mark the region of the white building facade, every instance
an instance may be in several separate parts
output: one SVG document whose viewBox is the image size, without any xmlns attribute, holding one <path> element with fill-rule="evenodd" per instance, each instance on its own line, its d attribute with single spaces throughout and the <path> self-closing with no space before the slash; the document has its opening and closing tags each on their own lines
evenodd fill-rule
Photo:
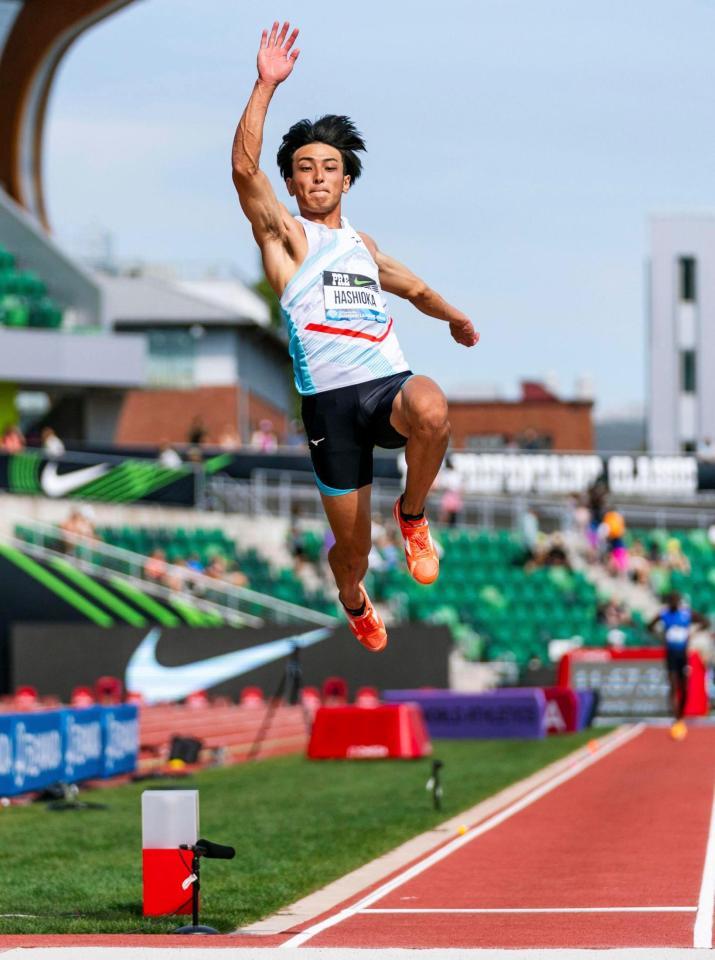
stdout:
<svg viewBox="0 0 715 960">
<path fill-rule="evenodd" d="M 648 368 L 647 402 L 648 442 L 650 452 L 656 454 L 694 453 L 711 445 L 715 435 L 715 216 L 680 216 L 654 217 L 650 225 L 650 243 L 647 364 Z"/>
</svg>

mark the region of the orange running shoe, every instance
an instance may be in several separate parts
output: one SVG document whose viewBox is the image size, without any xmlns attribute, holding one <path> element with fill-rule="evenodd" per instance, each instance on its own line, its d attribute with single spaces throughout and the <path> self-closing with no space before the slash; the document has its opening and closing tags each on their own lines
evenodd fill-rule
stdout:
<svg viewBox="0 0 715 960">
<path fill-rule="evenodd" d="M 344 611 L 351 631 L 362 645 L 372 652 L 380 652 L 387 646 L 387 634 L 384 622 L 374 607 L 362 585 L 360 589 L 365 602 L 365 610 L 363 614 L 357 617 L 351 615 L 343 605 Z"/>
<path fill-rule="evenodd" d="M 400 529 L 404 544 L 407 564 L 411 576 L 419 583 L 425 585 L 433 583 L 437 579 L 439 572 L 439 558 L 429 531 L 429 523 L 424 515 L 419 521 L 410 521 L 402 519 L 400 511 L 400 497 L 393 507 L 393 515 Z"/>
</svg>

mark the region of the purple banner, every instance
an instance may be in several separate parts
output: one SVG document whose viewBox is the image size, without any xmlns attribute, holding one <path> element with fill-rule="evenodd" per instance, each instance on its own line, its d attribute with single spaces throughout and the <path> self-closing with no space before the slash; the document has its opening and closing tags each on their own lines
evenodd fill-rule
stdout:
<svg viewBox="0 0 715 960">
<path fill-rule="evenodd" d="M 413 702 L 419 704 L 422 708 L 430 737 L 452 739 L 541 738 L 545 736 L 545 716 L 546 702 L 543 690 L 536 688 L 511 688 L 481 693 L 458 693 L 447 690 L 383 690 L 382 700 L 389 703 Z"/>
</svg>

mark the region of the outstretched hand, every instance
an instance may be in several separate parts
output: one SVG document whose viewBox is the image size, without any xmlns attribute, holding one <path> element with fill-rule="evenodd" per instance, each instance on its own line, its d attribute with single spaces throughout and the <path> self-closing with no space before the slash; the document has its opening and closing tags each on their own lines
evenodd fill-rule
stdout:
<svg viewBox="0 0 715 960">
<path fill-rule="evenodd" d="M 465 346 L 471 347 L 477 344 L 479 340 L 479 334 L 475 329 L 472 323 L 465 315 L 460 318 L 452 321 L 449 323 L 451 335 L 456 342 Z"/>
<path fill-rule="evenodd" d="M 269 35 L 267 30 L 263 30 L 257 61 L 259 79 L 266 83 L 277 84 L 282 82 L 289 76 L 300 53 L 299 49 L 291 50 L 299 32 L 296 27 L 288 37 L 290 26 L 289 22 L 284 22 L 279 33 L 279 23 L 275 21 Z"/>
</svg>

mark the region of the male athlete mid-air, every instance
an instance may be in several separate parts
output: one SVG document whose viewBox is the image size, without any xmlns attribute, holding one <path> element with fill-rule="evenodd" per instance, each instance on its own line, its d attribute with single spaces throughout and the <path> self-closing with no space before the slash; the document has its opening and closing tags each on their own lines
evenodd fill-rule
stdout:
<svg viewBox="0 0 715 960">
<path fill-rule="evenodd" d="M 277 23 L 261 37 L 257 80 L 234 137 L 232 155 L 233 181 L 261 252 L 266 277 L 278 296 L 289 333 L 289 347 L 316 479 L 335 541 L 328 557 L 351 630 L 367 649 L 380 652 L 388 642 L 385 627 L 362 585 L 371 546 L 371 493 L 373 447 L 406 448 L 407 477 L 404 493 L 395 504 L 394 514 L 404 541 L 408 568 L 414 580 L 427 585 L 438 577 L 439 563 L 424 512 L 426 497 L 439 470 L 449 439 L 447 401 L 441 389 L 428 377 L 412 374 L 400 348 L 383 290 L 408 300 L 421 312 L 447 322 L 454 341 L 467 347 L 475 346 L 479 338 L 470 320 L 400 263 L 383 253 L 371 237 L 354 229 L 342 215 L 341 200 L 361 173 L 362 137 L 347 116 L 326 115 L 314 122 L 300 120 L 283 137 L 277 160 L 290 197 L 294 197 L 301 215 L 294 217 L 276 197 L 268 179 L 259 166 L 265 118 L 274 90 L 291 74 L 300 50 L 293 48 L 299 31 Z"/>
</svg>

